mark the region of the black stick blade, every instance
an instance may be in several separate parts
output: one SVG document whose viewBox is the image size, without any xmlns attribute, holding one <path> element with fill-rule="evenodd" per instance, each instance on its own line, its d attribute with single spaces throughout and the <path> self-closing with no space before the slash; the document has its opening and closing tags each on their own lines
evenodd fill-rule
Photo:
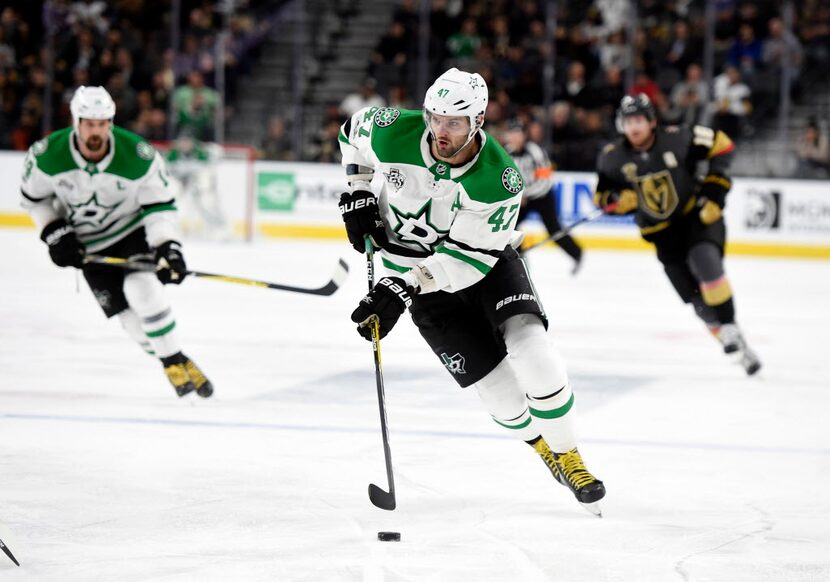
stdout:
<svg viewBox="0 0 830 582">
<path fill-rule="evenodd" d="M 0 548 L 19 568 L 20 564 L 11 552 L 9 548 L 4 544 L 2 540 L 0 540 Z M 393 507 L 392 507 L 394 510 L 394 497 L 393 500 Z"/>
<path fill-rule="evenodd" d="M 368 487 L 368 493 L 372 504 L 379 508 L 390 511 L 394 510 L 396 507 L 396 498 L 394 492 L 387 492 L 372 483 Z"/>
</svg>

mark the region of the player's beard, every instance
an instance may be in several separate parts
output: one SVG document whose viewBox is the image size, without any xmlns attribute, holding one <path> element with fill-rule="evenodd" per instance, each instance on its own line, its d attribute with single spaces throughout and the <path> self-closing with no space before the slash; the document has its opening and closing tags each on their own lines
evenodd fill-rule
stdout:
<svg viewBox="0 0 830 582">
<path fill-rule="evenodd" d="M 105 143 L 103 138 L 97 135 L 93 135 L 88 138 L 84 143 L 85 147 L 92 152 L 97 152 L 101 150 Z"/>
</svg>

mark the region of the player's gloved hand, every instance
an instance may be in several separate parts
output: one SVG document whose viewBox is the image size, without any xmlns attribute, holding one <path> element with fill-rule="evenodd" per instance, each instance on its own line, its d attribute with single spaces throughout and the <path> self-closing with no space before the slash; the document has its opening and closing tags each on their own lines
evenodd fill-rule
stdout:
<svg viewBox="0 0 830 582">
<path fill-rule="evenodd" d="M 155 255 L 155 261 L 159 267 L 156 273 L 159 280 L 165 284 L 179 284 L 183 281 L 187 274 L 187 268 L 181 250 L 181 245 L 176 241 L 167 241 L 156 248 Z"/>
<path fill-rule="evenodd" d="M 710 225 L 714 223 L 722 217 L 722 211 L 721 206 L 714 202 L 701 197 L 699 205 L 700 208 L 699 213 L 699 220 L 705 225 Z"/>
<path fill-rule="evenodd" d="M 40 237 L 48 246 L 50 256 L 55 265 L 62 267 L 72 266 L 80 269 L 84 265 L 85 248 L 78 238 L 74 230 L 65 219 L 58 219 L 47 225 L 43 230 Z"/>
<path fill-rule="evenodd" d="M 359 324 L 357 332 L 366 339 L 371 341 L 371 318 L 378 317 L 380 338 L 385 337 L 394 326 L 405 309 L 412 304 L 411 293 L 415 290 L 407 287 L 405 281 L 398 277 L 383 277 L 374 287 L 360 302 L 359 306 L 355 309 L 351 316 L 352 321 Z"/>
<path fill-rule="evenodd" d="M 594 201 L 595 205 L 610 214 L 624 215 L 636 210 L 638 206 L 638 200 L 637 193 L 631 189 L 624 189 L 619 192 L 596 192 L 594 196 Z"/>
<path fill-rule="evenodd" d="M 365 235 L 371 237 L 373 243 L 376 248 L 382 248 L 388 241 L 383 222 L 380 215 L 377 199 L 372 192 L 364 190 L 356 190 L 351 193 L 345 192 L 341 195 L 339 206 L 346 229 L 349 241 L 355 250 L 361 253 L 365 253 Z"/>
</svg>

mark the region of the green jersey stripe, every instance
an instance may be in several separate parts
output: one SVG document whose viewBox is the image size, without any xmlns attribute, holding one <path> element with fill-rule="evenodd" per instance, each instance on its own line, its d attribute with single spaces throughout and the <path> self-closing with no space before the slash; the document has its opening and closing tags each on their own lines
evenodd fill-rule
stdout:
<svg viewBox="0 0 830 582">
<path fill-rule="evenodd" d="M 177 210 L 174 204 L 170 203 L 171 204 L 166 204 L 156 205 L 142 211 L 141 216 L 145 217 L 156 212 L 165 211 L 175 211 Z"/>
<path fill-rule="evenodd" d="M 456 259 L 466 263 L 477 269 L 477 270 L 486 275 L 493 268 L 485 263 L 458 251 L 451 249 L 449 249 L 445 246 L 438 247 L 436 252 L 446 254 Z"/>
<path fill-rule="evenodd" d="M 572 394 L 566 404 L 559 408 L 552 410 L 540 410 L 530 407 L 530 414 L 539 418 L 550 419 L 560 418 L 565 415 L 572 408 L 574 401 L 574 395 Z"/>
<path fill-rule="evenodd" d="M 89 240 L 82 240 L 81 242 L 86 246 L 91 246 L 118 236 L 122 234 L 129 229 L 133 227 L 141 221 L 143 217 L 141 214 L 138 214 L 122 227 L 101 237 Z"/>
<path fill-rule="evenodd" d="M 385 258 L 382 258 L 382 262 L 383 266 L 387 268 L 401 273 L 405 273 L 411 270 L 411 268 L 398 265 L 392 262 Z"/>
</svg>

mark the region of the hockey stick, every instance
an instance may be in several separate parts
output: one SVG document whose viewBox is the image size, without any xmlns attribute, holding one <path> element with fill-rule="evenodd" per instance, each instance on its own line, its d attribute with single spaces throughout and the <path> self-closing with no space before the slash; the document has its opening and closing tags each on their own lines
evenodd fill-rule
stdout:
<svg viewBox="0 0 830 582">
<path fill-rule="evenodd" d="M 370 322 L 371 329 L 376 381 L 385 463 L 389 490 L 388 492 L 375 485 L 370 483 L 368 487 L 368 493 L 371 501 L 376 507 L 390 511 L 396 509 L 396 499 L 392 468 L 391 452 L 389 440 L 385 402 L 384 386 L 382 373 L 379 328 L 379 320 L 374 316 Z M 367 262 L 367 279 L 369 291 L 374 288 L 374 250 L 371 240 L 367 237 L 365 241 Z"/>
<path fill-rule="evenodd" d="M 18 561 L 7 546 L 6 546 L 2 540 L 1 538 L 0 540 L 0 550 L 2 550 L 19 568 L 20 564 Z"/>
<path fill-rule="evenodd" d="M 573 229 L 582 224 L 593 221 L 602 216 L 613 211 L 617 207 L 617 203 L 612 203 L 603 208 L 597 209 L 566 227 L 535 243 L 524 249 L 524 253 L 545 244 L 555 242 L 568 235 Z"/>
<path fill-rule="evenodd" d="M 349 268 L 346 262 L 341 258 L 331 279 L 323 287 L 313 288 L 299 287 L 233 276 L 188 270 L 187 275 L 195 277 L 208 279 L 230 283 L 259 287 L 312 295 L 329 296 L 336 292 L 342 284 L 348 274 Z M 154 263 L 143 261 L 132 261 L 124 258 L 95 255 L 88 255 L 84 258 L 85 263 L 103 264 L 126 269 L 145 271 L 156 271 L 159 267 Z"/>
</svg>

